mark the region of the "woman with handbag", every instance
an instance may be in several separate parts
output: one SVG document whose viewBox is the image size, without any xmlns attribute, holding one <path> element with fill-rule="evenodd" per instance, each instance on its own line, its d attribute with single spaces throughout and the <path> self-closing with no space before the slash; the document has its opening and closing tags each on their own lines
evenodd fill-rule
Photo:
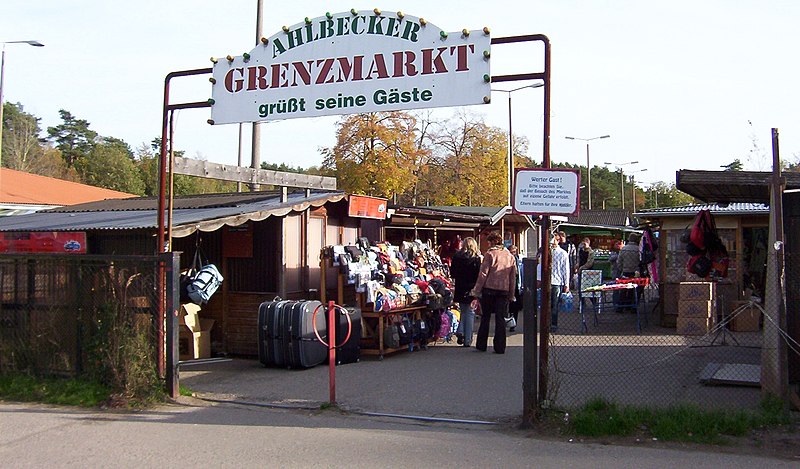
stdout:
<svg viewBox="0 0 800 469">
<path fill-rule="evenodd" d="M 506 344 L 506 327 L 505 319 L 508 313 L 509 302 L 515 301 L 515 291 L 517 270 L 515 258 L 503 245 L 503 238 L 499 232 L 492 232 L 487 236 L 487 240 L 491 246 L 487 251 L 482 262 L 476 283 L 470 294 L 480 300 L 482 315 L 476 341 L 476 349 L 480 351 L 486 351 L 490 324 L 493 315 L 495 325 L 494 329 L 493 348 L 495 353 L 501 354 L 505 352 Z M 473 300 L 474 307 L 478 300 Z"/>
</svg>

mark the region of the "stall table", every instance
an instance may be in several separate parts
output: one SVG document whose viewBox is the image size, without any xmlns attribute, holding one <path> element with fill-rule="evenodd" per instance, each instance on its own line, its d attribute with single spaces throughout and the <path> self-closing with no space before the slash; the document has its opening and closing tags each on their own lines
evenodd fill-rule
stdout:
<svg viewBox="0 0 800 469">
<path fill-rule="evenodd" d="M 363 334 L 361 348 L 361 353 L 365 355 L 377 355 L 381 361 L 384 355 L 400 351 L 413 349 L 414 346 L 423 346 L 428 344 L 419 344 L 418 340 L 413 339 L 411 344 L 395 348 L 386 348 L 384 342 L 384 333 L 387 323 L 387 319 L 395 315 L 410 316 L 412 325 L 417 320 L 421 320 L 423 311 L 427 309 L 427 305 L 420 305 L 400 308 L 387 311 L 375 311 L 363 308 L 362 309 Z"/>
<path fill-rule="evenodd" d="M 633 308 L 636 312 L 636 322 L 637 332 L 641 334 L 641 314 L 639 306 L 640 298 L 643 293 L 643 288 L 649 284 L 649 278 L 620 278 L 611 283 L 592 286 L 579 291 L 579 311 L 583 332 L 588 333 L 588 328 L 585 317 L 583 301 L 584 294 L 592 294 L 596 300 L 593 303 L 593 312 L 594 326 L 598 326 L 599 322 L 599 314 L 603 311 L 608 309 L 610 304 L 610 308 Z M 617 291 L 625 291 L 628 290 L 634 290 L 632 300 L 625 303 L 607 303 L 606 298 L 606 293 Z M 643 317 L 647 322 L 647 314 Z"/>
</svg>

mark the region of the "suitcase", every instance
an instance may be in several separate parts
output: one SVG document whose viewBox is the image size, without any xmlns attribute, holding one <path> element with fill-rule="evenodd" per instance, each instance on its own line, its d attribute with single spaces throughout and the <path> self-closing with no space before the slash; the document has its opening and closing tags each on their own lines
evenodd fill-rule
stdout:
<svg viewBox="0 0 800 469">
<path fill-rule="evenodd" d="M 316 308 L 322 304 L 318 300 L 293 302 L 291 307 L 283 307 L 281 313 L 283 319 L 282 324 L 284 336 L 289 340 L 283 340 L 283 354 L 285 358 L 285 366 L 292 368 L 309 368 L 323 363 L 327 356 L 327 347 L 317 339 L 312 325 L 313 313 Z M 325 340 L 325 321 L 319 315 L 323 308 L 319 308 L 317 324 L 320 334 Z"/>
<path fill-rule="evenodd" d="M 344 309 L 350 317 L 351 324 L 351 330 L 350 337 L 346 343 L 342 343 L 347 334 L 347 321 L 342 310 L 337 310 L 336 341 L 336 345 L 342 344 L 336 348 L 336 364 L 340 365 L 352 363 L 357 363 L 360 359 L 360 343 L 363 333 L 361 319 L 361 310 L 357 307 L 345 307 Z"/>
<path fill-rule="evenodd" d="M 277 300 L 264 302 L 259 306 L 258 323 L 258 347 L 259 359 L 262 364 L 266 366 L 276 366 L 281 367 L 286 366 L 283 339 L 285 335 L 283 332 L 282 312 L 286 309 L 290 308 L 294 302 L 285 300 Z"/>
</svg>

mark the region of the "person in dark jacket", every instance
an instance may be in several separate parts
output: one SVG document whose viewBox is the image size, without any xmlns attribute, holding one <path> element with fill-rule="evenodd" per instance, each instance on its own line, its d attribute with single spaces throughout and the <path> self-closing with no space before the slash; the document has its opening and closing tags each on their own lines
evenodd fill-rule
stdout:
<svg viewBox="0 0 800 469">
<path fill-rule="evenodd" d="M 471 303 L 474 298 L 469 294 L 476 282 L 482 261 L 476 240 L 470 236 L 463 240 L 463 247 L 453 255 L 451 263 L 451 275 L 455 282 L 454 299 L 459 305 L 460 313 L 460 321 L 456 335 L 458 344 L 467 347 L 471 345 L 474 325 L 475 311 Z"/>
<path fill-rule="evenodd" d="M 518 316 L 523 307 L 522 300 L 522 260 L 519 256 L 517 246 L 513 245 L 509 247 L 510 253 L 514 256 L 517 267 L 517 272 L 515 290 L 515 301 L 509 304 L 509 316 L 513 317 L 515 325 L 518 323 Z M 515 332 L 515 326 L 508 328 L 510 332 Z"/>
</svg>

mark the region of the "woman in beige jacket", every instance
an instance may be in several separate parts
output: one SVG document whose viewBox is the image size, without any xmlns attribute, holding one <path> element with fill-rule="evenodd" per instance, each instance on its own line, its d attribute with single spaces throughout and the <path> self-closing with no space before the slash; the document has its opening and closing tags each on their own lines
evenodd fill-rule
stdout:
<svg viewBox="0 0 800 469">
<path fill-rule="evenodd" d="M 516 283 L 517 268 L 514 256 L 504 247 L 502 236 L 497 232 L 493 232 L 488 235 L 487 240 L 491 246 L 485 254 L 476 283 L 471 293 L 472 296 L 480 300 L 482 315 L 476 341 L 476 349 L 480 351 L 486 351 L 491 317 L 494 316 L 495 325 L 494 329 L 493 348 L 495 353 L 501 354 L 505 352 L 506 344 L 506 335 L 505 318 L 508 312 L 509 303 L 515 300 L 514 295 Z"/>
</svg>

